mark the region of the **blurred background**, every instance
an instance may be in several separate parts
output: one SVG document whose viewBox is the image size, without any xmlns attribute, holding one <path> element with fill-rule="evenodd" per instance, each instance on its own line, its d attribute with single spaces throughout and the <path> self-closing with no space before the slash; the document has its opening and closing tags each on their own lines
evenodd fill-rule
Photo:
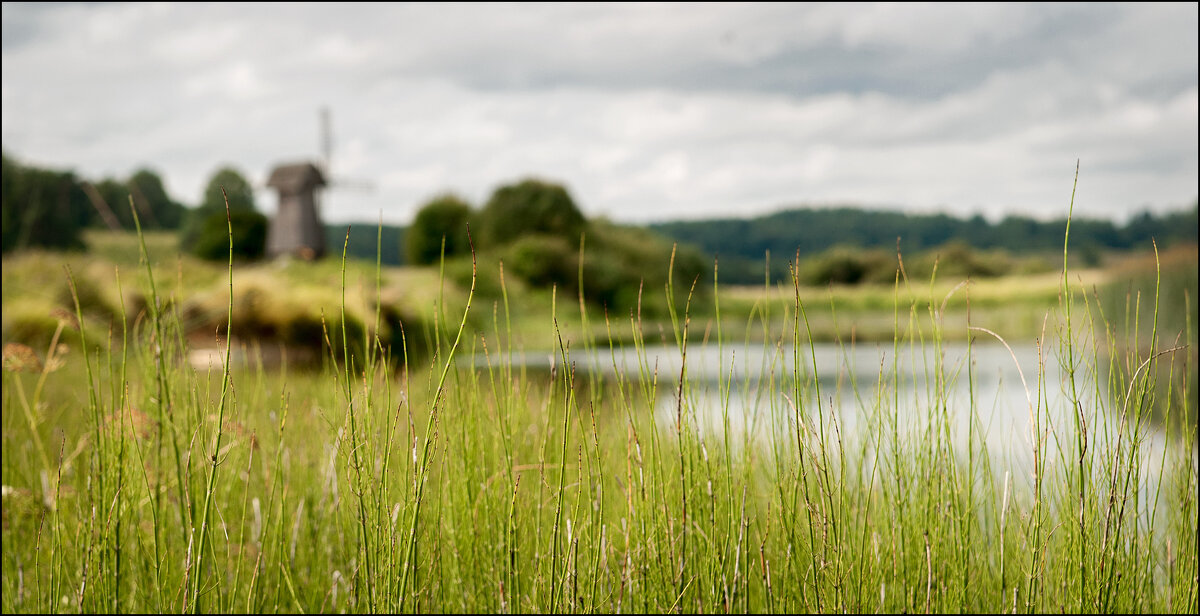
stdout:
<svg viewBox="0 0 1200 616">
<path fill-rule="evenodd" d="M 43 345 L 55 332 L 54 309 L 71 307 L 62 264 L 84 271 L 85 300 L 100 323 L 147 305 L 136 284 L 115 285 L 114 267 L 136 267 L 135 211 L 155 266 L 173 282 L 183 324 L 203 347 L 223 328 L 230 225 L 238 274 L 234 329 L 249 338 L 320 349 L 320 314 L 337 306 L 343 246 L 351 279 L 371 280 L 376 257 L 387 269 L 378 292 L 351 293 L 349 318 L 387 334 L 388 322 L 432 323 L 437 311 L 464 301 L 476 251 L 477 294 L 495 303 L 507 288 L 530 322 L 516 324 L 514 337 L 533 347 L 554 347 L 545 327 L 555 294 L 614 315 L 665 318 L 674 300 L 682 307 L 694 282 L 695 311 L 713 310 L 715 263 L 729 321 L 744 323 L 759 302 L 792 301 L 771 288 L 793 280 L 838 311 L 816 325 L 816 338 L 892 339 L 893 286 L 901 276 L 920 282 L 996 281 L 972 318 L 1016 339 L 1036 339 L 1059 292 L 1067 211 L 1074 202 L 1070 249 L 1080 291 L 1104 290 L 1104 321 L 1115 331 L 1148 326 L 1157 246 L 1164 262 L 1163 336 L 1185 337 L 1195 313 L 1197 213 L 1197 8 L 1195 4 L 814 5 L 770 4 L 637 5 L 69 4 L 3 4 L 3 165 L 4 340 Z M 610 331 L 581 315 L 563 326 L 625 342 L 633 331 Z M 382 304 L 385 323 L 371 326 L 370 312 Z"/>
<path fill-rule="evenodd" d="M 1143 209 L 1159 215 L 1192 205 L 1197 193 L 1197 10 L 1189 4 L 833 5 L 353 5 L 69 4 L 5 3 L 3 10 L 3 144 L 6 155 L 27 165 L 75 172 L 80 179 L 126 181 L 142 167 L 155 172 L 169 197 L 194 208 L 217 168 L 230 165 L 250 183 L 260 209 L 269 215 L 277 205 L 265 182 L 277 163 L 331 157 L 331 173 L 351 186 L 330 193 L 323 219 L 407 225 L 428 198 L 450 190 L 479 205 L 500 185 L 534 174 L 567 185 L 584 215 L 634 223 L 754 216 L 803 205 L 851 205 L 925 214 L 1052 217 L 1066 214 L 1076 159 L 1083 162 L 1076 215 L 1123 223 Z M 330 112 L 326 131 L 320 127 L 320 108 Z"/>
</svg>

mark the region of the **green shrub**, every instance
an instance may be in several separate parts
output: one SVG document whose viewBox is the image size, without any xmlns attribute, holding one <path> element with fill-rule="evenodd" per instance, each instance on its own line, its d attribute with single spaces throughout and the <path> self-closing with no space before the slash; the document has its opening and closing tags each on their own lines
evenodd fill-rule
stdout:
<svg viewBox="0 0 1200 616">
<path fill-rule="evenodd" d="M 224 261 L 228 259 L 230 250 L 229 225 L 232 226 L 233 255 L 235 259 L 246 260 L 260 259 L 264 253 L 269 219 L 263 215 L 252 211 L 236 211 L 229 214 L 228 224 L 224 212 L 211 214 L 205 218 L 190 250 L 195 255 L 203 259 L 215 261 Z"/>
<path fill-rule="evenodd" d="M 511 243 L 521 237 L 534 234 L 554 236 L 563 239 L 573 247 L 578 245 L 581 235 L 588 226 L 586 220 L 563 185 L 527 178 L 517 184 L 502 186 L 495 191 L 481 213 L 481 223 L 486 246 L 499 246 Z"/>
<path fill-rule="evenodd" d="M 571 281 L 577 277 L 577 254 L 564 238 L 546 235 L 529 235 L 521 238 L 512 244 L 506 252 L 505 261 L 513 274 L 535 287 L 547 287 L 555 285 L 572 289 L 577 287 Z"/>
<path fill-rule="evenodd" d="M 226 260 L 228 253 L 225 225 L 227 207 L 237 235 L 239 222 L 257 225 L 249 215 L 256 213 L 252 187 L 239 172 L 228 166 L 214 172 L 206 186 L 203 203 L 197 208 L 187 213 L 180 232 L 180 247 L 184 250 L 210 260 Z M 257 234 L 257 229 L 253 229 L 247 249 L 253 249 L 253 236 Z M 235 256 L 239 255 L 238 242 L 235 236 Z M 265 246 L 266 224 L 264 216 L 263 242 Z M 256 255 L 248 258 L 257 258 L 263 253 L 260 247 Z M 203 256 L 220 252 L 220 257 Z M 217 225 L 221 228 L 219 235 L 216 229 Z M 219 223 L 213 220 L 219 216 Z M 218 242 L 217 235 L 222 236 Z"/>
<path fill-rule="evenodd" d="M 667 315 L 666 287 L 673 248 L 675 253 L 671 277 L 674 301 L 680 313 L 684 309 L 689 293 L 693 294 L 692 310 L 697 311 L 711 294 L 711 261 L 691 245 L 675 245 L 656 233 L 644 229 L 618 226 L 605 222 L 594 223 L 586 243 L 583 273 L 584 296 L 591 302 L 622 312 L 639 309 L 639 290 L 641 294 L 640 308 L 643 316 L 655 318 Z"/>
<path fill-rule="evenodd" d="M 448 259 L 445 264 L 445 278 L 460 288 L 465 290 L 471 287 L 473 268 L 475 277 L 475 292 L 478 297 L 497 298 L 502 296 L 503 290 L 501 284 L 499 266 L 499 258 L 490 252 L 479 256 L 477 264 L 473 266 L 471 256 L 462 256 L 452 260 Z"/>
<path fill-rule="evenodd" d="M 837 246 L 817 255 L 801 261 L 798 267 L 798 277 L 801 284 L 813 286 L 836 285 L 855 285 L 865 283 L 890 283 L 894 281 L 897 265 L 897 260 L 884 251 L 876 249 L 865 249 L 848 246 Z"/>
<path fill-rule="evenodd" d="M 1043 255 L 1032 255 L 1014 259 L 1013 265 L 1010 273 L 1022 275 L 1035 274 L 1040 274 L 1055 271 L 1058 266 L 1061 266 L 1061 253 L 1057 257 L 1057 261 L 1053 258 Z"/>
<path fill-rule="evenodd" d="M 640 281 L 637 270 L 633 268 L 625 261 L 610 254 L 589 253 L 585 255 L 583 267 L 583 287 L 586 300 L 598 305 L 621 309 L 636 305 L 636 288 Z M 629 293 L 622 292 L 629 288 Z"/>
<path fill-rule="evenodd" d="M 908 265 L 907 272 L 910 279 L 926 279 L 933 274 L 935 262 L 937 269 L 938 279 L 953 278 L 982 278 L 1002 276 L 1011 272 L 1014 266 L 1011 256 L 1004 250 L 983 251 L 974 249 L 964 242 L 954 240 L 935 249 L 923 252 Z"/>
<path fill-rule="evenodd" d="M 389 304 L 380 306 L 381 328 L 386 330 L 379 335 L 395 366 L 405 365 L 406 358 L 408 364 L 419 364 L 428 357 L 433 346 L 431 338 L 432 325 L 415 313 Z"/>
<path fill-rule="evenodd" d="M 74 276 L 75 293 L 78 297 L 80 308 L 85 315 L 96 317 L 106 321 L 112 318 L 116 312 L 105 297 L 101 288 L 93 279 L 83 276 Z M 58 306 L 71 313 L 75 312 L 75 300 L 71 290 L 71 283 L 64 279 L 60 284 L 55 294 L 55 300 Z"/>
<path fill-rule="evenodd" d="M 239 338 L 260 338 L 269 339 L 277 337 L 279 333 L 279 328 L 270 309 L 272 303 L 279 300 L 272 298 L 261 289 L 255 286 L 248 286 L 239 293 L 235 293 L 233 297 L 233 330 Z"/>
<path fill-rule="evenodd" d="M 449 258 L 455 256 L 469 254 L 470 250 L 467 229 L 467 225 L 471 217 L 471 208 L 466 202 L 454 195 L 449 194 L 438 197 L 424 205 L 418 212 L 412 224 L 406 231 L 406 248 L 409 264 L 424 265 L 437 263 L 442 255 L 442 243 L 444 237 L 445 245 L 445 256 Z"/>
<path fill-rule="evenodd" d="M 3 318 L 2 337 L 5 343 L 12 342 L 22 343 L 31 347 L 40 355 L 45 353 L 58 331 L 58 343 L 78 348 L 82 340 L 74 316 L 74 311 L 61 308 L 49 308 L 40 302 L 19 302 L 14 305 L 5 307 Z M 92 322 L 85 316 L 86 325 L 89 329 L 89 346 L 94 349 L 102 346 L 106 341 L 101 337 L 108 332 L 109 320 L 102 323 Z"/>
<path fill-rule="evenodd" d="M 204 200 L 200 209 L 206 211 L 224 211 L 227 203 L 230 212 L 249 211 L 256 211 L 252 186 L 239 171 L 231 167 L 226 166 L 219 169 L 211 176 L 204 193 Z"/>
<path fill-rule="evenodd" d="M 324 334 L 320 314 L 304 311 L 284 320 L 278 325 L 277 332 L 278 338 L 286 344 L 308 348 L 320 352 L 324 347 Z"/>
<path fill-rule="evenodd" d="M 14 307 L 6 306 L 3 322 L 3 338 L 5 342 L 16 342 L 28 345 L 41 352 L 45 350 L 58 326 L 58 322 L 48 310 L 43 310 L 33 306 L 26 306 Z"/>
<path fill-rule="evenodd" d="M 868 269 L 866 265 L 853 249 L 841 248 L 835 248 L 829 250 L 817 257 L 808 260 L 799 267 L 800 283 L 807 285 L 825 285 L 829 284 L 848 285 L 858 284 L 866 276 Z"/>
<path fill-rule="evenodd" d="M 344 353 L 348 352 L 357 370 L 364 364 L 365 341 L 364 336 L 366 327 L 362 320 L 355 315 L 348 313 L 344 317 L 345 345 L 343 345 L 343 319 L 339 316 L 327 316 L 326 322 L 328 329 L 329 342 L 332 346 L 333 355 L 339 363 L 345 361 Z M 329 349 L 322 347 L 323 352 L 328 353 Z"/>
</svg>

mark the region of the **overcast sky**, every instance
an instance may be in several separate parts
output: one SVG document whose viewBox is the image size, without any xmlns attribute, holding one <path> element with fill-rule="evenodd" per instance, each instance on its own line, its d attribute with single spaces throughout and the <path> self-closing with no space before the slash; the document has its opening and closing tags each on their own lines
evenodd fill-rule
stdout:
<svg viewBox="0 0 1200 616">
<path fill-rule="evenodd" d="M 423 201 L 449 190 L 480 206 L 495 187 L 532 175 L 566 184 L 585 214 L 626 222 L 762 214 L 790 206 L 850 203 L 873 207 L 996 217 L 1011 213 L 1044 217 L 1066 214 L 1076 162 L 1081 162 L 1076 214 L 1121 220 L 1143 207 L 1162 212 L 1190 205 L 1197 195 L 1197 5 L 790 5 L 784 4 L 484 5 L 140 4 L 58 5 L 3 3 L 2 147 L 21 161 L 74 170 L 85 177 L 126 176 L 142 165 L 159 171 L 175 199 L 195 205 L 211 172 L 228 162 L 261 184 L 274 164 L 319 157 L 318 108 L 333 110 L 333 176 L 359 183 L 329 193 L 325 219 L 408 223 Z M 274 211 L 275 196 L 259 192 L 261 209 Z"/>
</svg>

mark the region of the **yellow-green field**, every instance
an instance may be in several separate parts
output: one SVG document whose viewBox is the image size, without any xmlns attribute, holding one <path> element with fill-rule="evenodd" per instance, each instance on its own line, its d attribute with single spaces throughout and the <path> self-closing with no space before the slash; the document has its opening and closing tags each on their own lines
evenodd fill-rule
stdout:
<svg viewBox="0 0 1200 616">
<path fill-rule="evenodd" d="M 1016 340 L 1040 337 L 1049 311 L 1058 304 L 1063 281 L 1056 273 L 978 279 L 900 280 L 900 284 L 799 288 L 799 296 L 808 313 L 815 340 L 889 341 L 896 326 L 895 306 L 914 307 L 923 316 L 933 306 L 947 322 L 949 339 L 963 339 L 969 304 L 971 322 Z M 91 301 L 91 313 L 100 329 L 124 308 L 132 319 L 145 305 L 145 292 L 138 284 L 138 244 L 133 234 L 92 231 L 85 236 L 91 249 L 88 253 L 65 254 L 35 251 L 4 258 L 4 340 L 44 346 L 54 332 L 53 309 L 72 307 L 64 268 L 70 268 Z M 321 317 L 332 320 L 342 305 L 342 268 L 336 254 L 320 262 L 261 263 L 234 266 L 234 331 L 291 345 L 320 346 L 321 340 L 296 340 L 291 337 L 318 331 Z M 374 298 L 417 323 L 426 324 L 462 310 L 469 286 L 469 262 L 452 263 L 450 267 L 466 274 L 440 277 L 438 267 L 384 267 L 377 281 L 375 263 L 350 260 L 345 271 L 347 313 L 360 322 L 371 324 Z M 224 317 L 227 294 L 224 266 L 180 254 L 173 233 L 147 233 L 147 249 L 161 293 L 176 302 L 195 345 L 213 346 Z M 714 331 L 714 308 L 719 303 L 725 332 L 739 339 L 773 339 L 791 327 L 789 312 L 797 293 L 789 281 L 774 281 L 768 286 L 720 286 L 718 270 L 718 301 L 694 306 L 691 333 L 698 340 Z M 531 288 L 512 275 L 504 278 L 514 344 L 527 349 L 553 349 L 557 341 L 548 326 L 556 309 L 560 329 L 570 339 L 584 335 L 578 297 L 557 295 L 552 290 Z M 492 281 L 493 290 L 480 289 L 470 324 L 480 331 L 494 330 L 493 314 L 506 300 L 499 291 L 500 263 L 479 263 L 479 275 Z M 588 304 L 588 336 L 628 343 L 633 335 L 630 314 L 614 314 Z M 1082 303 L 1113 277 L 1108 271 L 1092 269 L 1071 273 L 1069 282 Z M 667 323 L 661 319 L 642 324 L 652 337 L 663 338 L 658 329 Z M 748 326 L 767 314 L 769 329 Z M 642 293 L 661 295 L 664 290 L 646 288 Z M 317 327 L 299 328 L 314 321 Z"/>
<path fill-rule="evenodd" d="M 339 261 L 221 266 L 179 256 L 170 236 L 146 236 L 150 267 L 140 266 L 136 238 L 95 232 L 90 254 L 25 253 L 4 258 L 3 517 L 0 608 L 6 613 L 157 612 L 837 612 L 1197 612 L 1197 435 L 1195 417 L 1194 335 L 1188 293 L 1157 310 L 1143 287 L 1128 286 L 1132 319 L 1107 308 L 1119 269 L 974 282 L 938 280 L 853 288 L 729 288 L 654 320 L 622 314 L 500 278 L 498 263 L 418 269 Z M 1010 341 L 1038 339 L 1046 358 L 1027 374 L 1020 412 L 1029 425 L 1013 435 L 993 433 L 970 350 L 990 336 L 980 326 Z M 829 389 L 830 366 L 817 361 L 816 341 L 842 338 L 917 350 L 931 361 L 907 371 L 894 362 Z M 740 382 L 722 365 L 709 382 L 687 367 L 704 342 L 764 348 L 773 363 Z M 583 354 L 631 350 L 637 366 L 607 375 L 583 369 Z M 287 352 L 269 366 L 259 351 L 270 345 L 307 349 L 323 360 L 299 367 Z M 500 358 L 534 348 L 554 357 L 545 367 L 505 362 Z M 669 347 L 681 360 L 669 370 L 650 354 L 653 343 Z M 949 366 L 944 351 L 955 343 L 967 349 L 967 362 Z M 996 437 L 1032 463 L 991 454 Z M 191 351 L 215 347 L 209 363 L 189 363 Z M 243 345 L 217 345 L 228 328 Z M 835 412 L 834 397 L 854 402 Z"/>
</svg>

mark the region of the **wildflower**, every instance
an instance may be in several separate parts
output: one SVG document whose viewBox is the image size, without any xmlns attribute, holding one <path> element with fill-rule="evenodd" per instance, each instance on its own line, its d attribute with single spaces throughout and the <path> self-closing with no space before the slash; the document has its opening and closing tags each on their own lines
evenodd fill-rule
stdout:
<svg viewBox="0 0 1200 616">
<path fill-rule="evenodd" d="M 3 348 L 3 361 L 4 369 L 13 372 L 41 372 L 43 368 L 42 363 L 35 352 L 31 348 L 26 345 L 18 343 L 7 343 Z"/>
<path fill-rule="evenodd" d="M 76 331 L 80 331 L 80 325 L 76 315 L 60 307 L 51 310 L 51 316 L 53 317 L 62 324 L 70 327 Z"/>
<path fill-rule="evenodd" d="M 65 357 L 69 350 L 68 345 L 60 343 L 50 352 L 45 363 L 46 372 L 53 372 L 63 367 L 66 364 Z"/>
</svg>

